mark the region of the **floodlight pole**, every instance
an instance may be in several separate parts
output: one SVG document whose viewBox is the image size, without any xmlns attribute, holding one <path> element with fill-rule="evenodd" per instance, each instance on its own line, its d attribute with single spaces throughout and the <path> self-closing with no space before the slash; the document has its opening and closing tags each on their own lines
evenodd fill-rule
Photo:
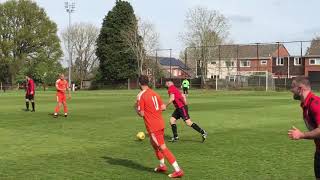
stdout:
<svg viewBox="0 0 320 180">
<path fill-rule="evenodd" d="M 65 7 L 66 11 L 68 14 L 69 18 L 68 31 L 67 30 L 68 34 L 68 55 L 69 53 L 68 69 L 69 73 L 68 74 L 69 87 L 72 88 L 71 85 L 71 73 L 72 57 L 72 53 L 70 40 L 70 36 L 71 20 L 71 15 L 75 10 L 75 2 L 71 2 L 67 1 L 66 3 L 65 1 Z"/>
<path fill-rule="evenodd" d="M 172 65 L 171 61 L 172 55 L 172 49 L 169 49 L 170 53 L 170 80 L 172 77 Z"/>
</svg>

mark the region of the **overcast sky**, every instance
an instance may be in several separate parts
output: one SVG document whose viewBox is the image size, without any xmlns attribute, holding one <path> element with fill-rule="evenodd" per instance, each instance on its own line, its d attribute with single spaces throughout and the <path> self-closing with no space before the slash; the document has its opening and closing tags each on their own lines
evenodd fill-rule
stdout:
<svg viewBox="0 0 320 180">
<path fill-rule="evenodd" d="M 230 38 L 233 42 L 238 43 L 271 42 L 280 41 L 303 40 L 311 40 L 315 35 L 320 33 L 319 9 L 320 5 L 320 0 L 128 0 L 132 5 L 136 14 L 142 18 L 152 22 L 160 35 L 160 40 L 161 48 L 172 48 L 176 56 L 184 47 L 178 35 L 184 31 L 184 22 L 186 11 L 190 8 L 197 6 L 202 6 L 214 10 L 218 10 L 228 18 L 231 26 L 230 31 Z M 72 22 L 90 22 L 94 24 L 98 27 L 101 27 L 102 20 L 107 13 L 115 4 L 115 0 L 75 0 L 76 4 L 76 10 L 72 15 Z M 50 18 L 58 24 L 59 31 L 67 27 L 68 23 L 68 16 L 64 8 L 64 4 L 65 0 L 35 0 L 39 5 L 46 10 Z"/>
</svg>

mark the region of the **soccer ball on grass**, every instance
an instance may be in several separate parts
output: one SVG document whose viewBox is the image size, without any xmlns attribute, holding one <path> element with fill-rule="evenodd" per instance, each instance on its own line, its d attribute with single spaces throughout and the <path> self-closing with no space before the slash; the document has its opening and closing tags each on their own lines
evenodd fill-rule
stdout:
<svg viewBox="0 0 320 180">
<path fill-rule="evenodd" d="M 143 132 L 138 132 L 136 136 L 139 141 L 140 139 L 140 141 L 145 139 L 145 133 Z"/>
</svg>

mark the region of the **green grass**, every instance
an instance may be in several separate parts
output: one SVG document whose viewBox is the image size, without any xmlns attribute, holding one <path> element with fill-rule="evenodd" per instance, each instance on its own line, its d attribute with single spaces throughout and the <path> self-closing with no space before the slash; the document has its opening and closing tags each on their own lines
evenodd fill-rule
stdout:
<svg viewBox="0 0 320 180">
<path fill-rule="evenodd" d="M 24 107 L 24 95 L 22 91 L 16 92 L 0 93 L 0 179 L 77 179 L 89 180 L 98 179 L 167 179 L 166 175 L 153 173 L 152 169 L 158 164 L 148 140 L 136 141 L 135 136 L 138 131 L 144 131 L 143 121 L 136 116 L 132 107 L 138 90 L 124 91 L 85 91 L 75 92 L 72 99 L 69 103 L 70 114 L 68 118 L 60 117 L 54 120 L 49 114 L 53 112 L 55 104 L 55 97 L 54 92 L 38 92 L 36 97 L 37 113 L 21 111 Z M 181 140 L 176 144 L 167 143 L 185 172 L 185 179 L 241 179 L 245 180 L 280 179 L 313 179 L 313 160 L 314 146 L 312 141 L 290 141 L 287 137 L 287 129 L 294 125 L 305 130 L 298 102 L 293 101 L 289 93 L 241 92 L 191 91 L 189 98 L 189 109 L 192 120 L 208 131 L 209 135 L 205 143 L 200 143 L 201 137 L 190 128 L 184 125 L 181 120 L 178 124 L 178 129 Z M 164 114 L 167 122 L 174 108 L 170 107 Z M 167 123 L 166 137 L 171 136 L 171 131 Z M 160 91 L 163 98 L 167 102 L 166 91 Z"/>
</svg>

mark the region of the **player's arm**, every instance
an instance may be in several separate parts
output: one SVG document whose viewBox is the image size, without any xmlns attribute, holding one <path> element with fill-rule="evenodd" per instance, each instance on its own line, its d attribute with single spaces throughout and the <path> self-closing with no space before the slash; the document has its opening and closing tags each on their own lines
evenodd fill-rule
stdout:
<svg viewBox="0 0 320 180">
<path fill-rule="evenodd" d="M 138 113 L 137 113 L 140 117 L 144 117 L 144 111 L 138 111 Z"/>
<path fill-rule="evenodd" d="M 67 86 L 66 90 L 68 93 L 68 98 L 71 99 L 71 94 L 69 84 L 67 81 Z"/>
<path fill-rule="evenodd" d="M 314 103 L 314 104 L 311 105 L 311 110 L 314 117 L 314 119 L 318 125 L 318 127 L 313 130 L 304 132 L 300 131 L 298 128 L 294 127 L 292 127 L 292 129 L 288 131 L 288 134 L 290 138 L 295 140 L 304 139 L 315 139 L 320 138 L 320 105 Z"/>
<path fill-rule="evenodd" d="M 58 84 L 58 82 L 57 80 L 55 86 L 58 91 L 62 91 L 64 90 L 60 88 Z"/>
<path fill-rule="evenodd" d="M 304 132 L 303 135 L 303 139 L 313 139 L 320 138 L 320 106 L 318 102 L 316 102 L 311 104 L 310 109 L 314 117 L 314 119 L 318 125 L 318 128 L 317 128 L 313 130 L 308 132 Z"/>
<path fill-rule="evenodd" d="M 308 139 L 313 139 L 320 138 L 320 126 L 319 126 L 315 129 L 311 131 L 302 132 L 301 130 L 293 126 L 288 132 L 288 134 L 289 138 L 293 140 Z"/>
<path fill-rule="evenodd" d="M 302 139 L 315 139 L 320 137 L 320 126 L 317 126 L 319 127 L 311 131 L 307 132 L 303 132 Z"/>
<path fill-rule="evenodd" d="M 187 103 L 187 99 L 186 95 L 182 94 L 183 100 L 185 105 L 189 104 Z"/>
<path fill-rule="evenodd" d="M 144 108 L 145 104 L 143 99 L 139 99 L 136 104 L 137 104 L 136 107 L 136 112 L 138 116 L 143 117 L 144 117 Z"/>
<path fill-rule="evenodd" d="M 30 86 L 30 94 L 33 95 L 34 93 L 34 87 L 35 89 L 34 85 L 34 81 L 31 81 Z"/>
<path fill-rule="evenodd" d="M 169 99 L 169 100 L 166 106 L 169 106 L 175 99 L 175 98 L 174 94 L 170 94 Z"/>
<path fill-rule="evenodd" d="M 160 96 L 158 94 L 157 98 L 160 105 L 160 109 L 161 111 L 165 111 L 166 110 L 166 106 L 163 102 Z"/>
</svg>

